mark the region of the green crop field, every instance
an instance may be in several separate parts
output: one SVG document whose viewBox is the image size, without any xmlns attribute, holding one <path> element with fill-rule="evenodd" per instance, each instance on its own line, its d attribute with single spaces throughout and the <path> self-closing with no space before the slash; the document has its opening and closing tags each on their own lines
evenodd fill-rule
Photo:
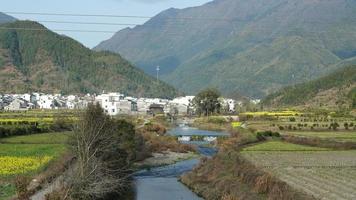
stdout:
<svg viewBox="0 0 356 200">
<path fill-rule="evenodd" d="M 8 156 L 21 157 L 25 157 L 29 156 L 33 157 L 49 156 L 54 157 L 61 153 L 63 153 L 65 149 L 65 145 L 61 144 L 0 144 L 0 157 Z"/>
<path fill-rule="evenodd" d="M 13 179 L 18 175 L 25 175 L 32 176 L 42 171 L 53 161 L 66 152 L 67 148 L 65 143 L 70 133 L 66 132 L 64 133 L 51 133 L 30 135 L 5 138 L 0 140 L 0 200 L 3 200 L 8 198 L 15 194 L 15 189 L 13 184 Z"/>
<path fill-rule="evenodd" d="M 303 145 L 293 144 L 285 142 L 279 141 L 270 141 L 266 142 L 248 147 L 244 148 L 243 151 L 262 151 L 260 152 L 267 151 L 327 151 L 331 150 L 326 148 L 312 147 Z"/>
<path fill-rule="evenodd" d="M 241 152 L 244 157 L 256 165 L 278 177 L 280 179 L 298 190 L 303 191 L 308 194 L 313 196 L 317 199 L 339 199 L 352 200 L 356 199 L 356 151 L 338 151 L 330 150 L 326 151 L 320 148 L 311 148 L 300 145 L 294 145 L 282 142 L 268 142 L 249 147 Z"/>
<path fill-rule="evenodd" d="M 6 200 L 14 195 L 16 192 L 15 186 L 11 184 L 7 183 L 1 183 L 0 181 L 0 200 Z"/>
<path fill-rule="evenodd" d="M 62 144 L 66 143 L 67 140 L 71 133 L 72 132 L 61 132 L 57 133 L 51 133 L 35 134 L 27 136 L 17 136 L 6 138 L 0 139 L 0 143 L 15 144 Z"/>
<path fill-rule="evenodd" d="M 356 142 L 356 131 L 327 131 L 329 132 L 321 131 L 318 132 L 314 131 L 302 131 L 298 132 L 283 132 L 283 135 L 299 136 L 308 137 L 314 137 L 323 139 L 327 139 L 344 142 Z"/>
</svg>

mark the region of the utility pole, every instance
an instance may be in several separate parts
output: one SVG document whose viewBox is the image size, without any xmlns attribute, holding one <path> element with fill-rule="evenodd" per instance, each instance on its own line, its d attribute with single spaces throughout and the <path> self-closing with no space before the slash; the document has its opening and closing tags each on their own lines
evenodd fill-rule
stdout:
<svg viewBox="0 0 356 200">
<path fill-rule="evenodd" d="M 159 76 L 160 66 L 158 66 L 156 67 L 157 77 L 157 84 L 159 81 Z"/>
</svg>

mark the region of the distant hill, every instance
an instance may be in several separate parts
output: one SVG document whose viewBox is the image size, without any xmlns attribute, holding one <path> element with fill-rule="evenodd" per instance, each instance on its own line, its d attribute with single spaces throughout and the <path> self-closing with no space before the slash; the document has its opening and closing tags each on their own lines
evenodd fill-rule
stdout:
<svg viewBox="0 0 356 200">
<path fill-rule="evenodd" d="M 19 21 L 0 25 L 0 92 L 8 93 L 38 91 L 52 93 L 98 93 L 104 91 L 117 91 L 132 95 L 139 96 L 172 97 L 178 94 L 177 90 L 163 82 L 157 82 L 156 79 L 147 75 L 142 71 L 133 66 L 127 61 L 117 54 L 106 52 L 95 52 L 85 47 L 78 42 L 68 37 L 54 33 L 38 23 L 29 21 Z M 22 30 L 24 29 L 33 29 L 31 30 Z"/>
<path fill-rule="evenodd" d="M 305 83 L 294 86 L 287 87 L 277 92 L 266 97 L 262 102 L 265 106 L 270 107 L 293 106 L 313 107 L 338 109 L 339 108 L 352 108 L 356 109 L 356 65 L 352 65 L 338 70 L 324 77 Z"/>
<path fill-rule="evenodd" d="M 0 24 L 11 22 L 13 22 L 17 20 L 17 19 L 13 17 L 0 12 Z"/>
<path fill-rule="evenodd" d="M 346 63 L 356 63 L 356 1 L 352 0 L 216 0 L 201 6 L 183 9 L 169 9 L 157 15 L 143 25 L 132 28 L 121 30 L 110 39 L 99 44 L 94 50 L 107 50 L 120 53 L 126 58 L 148 73 L 154 74 L 156 65 L 161 66 L 162 79 L 172 84 L 186 92 L 192 94 L 203 88 L 210 87 L 217 87 L 226 95 L 237 93 L 255 98 L 261 98 L 285 86 L 309 81 L 327 74 L 341 67 Z"/>
</svg>

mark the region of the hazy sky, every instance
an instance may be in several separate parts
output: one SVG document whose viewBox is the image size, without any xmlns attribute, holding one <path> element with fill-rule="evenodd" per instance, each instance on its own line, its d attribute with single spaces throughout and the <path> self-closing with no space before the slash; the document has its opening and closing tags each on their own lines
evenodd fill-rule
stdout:
<svg viewBox="0 0 356 200">
<path fill-rule="evenodd" d="M 177 8 L 183 8 L 201 5 L 212 0 L 13 0 L 9 1 L 5 1 L 1 3 L 1 12 L 25 12 L 48 13 L 90 14 L 103 15 L 120 15 L 153 16 L 164 10 L 172 7 Z M 103 25 L 89 25 L 67 24 L 60 24 L 45 22 L 43 21 L 60 21 L 83 22 L 128 23 L 141 24 L 149 19 L 121 18 L 89 17 L 55 16 L 26 15 L 20 14 L 8 14 L 22 20 L 26 19 L 38 21 L 51 29 L 64 30 L 90 30 L 117 31 L 126 27 L 117 25 L 113 26 Z M 113 33 L 90 33 L 68 32 L 58 32 L 67 35 L 81 42 L 88 47 L 92 47 L 96 45 L 100 42 L 111 37 Z"/>
</svg>

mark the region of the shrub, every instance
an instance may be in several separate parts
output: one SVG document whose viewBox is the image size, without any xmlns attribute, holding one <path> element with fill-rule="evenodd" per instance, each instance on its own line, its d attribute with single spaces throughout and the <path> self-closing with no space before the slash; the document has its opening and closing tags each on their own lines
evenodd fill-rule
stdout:
<svg viewBox="0 0 356 200">
<path fill-rule="evenodd" d="M 349 128 L 349 125 L 346 121 L 344 124 L 345 131 L 346 130 L 350 129 Z"/>
<path fill-rule="evenodd" d="M 266 137 L 280 137 L 280 133 L 276 132 L 269 131 L 266 131 L 262 132 L 257 132 L 256 136 L 258 140 L 260 140 L 261 141 L 266 139 Z"/>
<path fill-rule="evenodd" d="M 30 179 L 28 177 L 22 176 L 17 176 L 15 179 L 15 186 L 17 194 L 19 200 L 28 200 L 29 198 L 29 194 L 27 188 L 28 184 L 30 183 Z"/>
<path fill-rule="evenodd" d="M 330 130 L 332 127 L 333 130 L 337 130 L 338 126 L 339 127 L 341 126 L 336 122 L 330 124 Z"/>
</svg>

